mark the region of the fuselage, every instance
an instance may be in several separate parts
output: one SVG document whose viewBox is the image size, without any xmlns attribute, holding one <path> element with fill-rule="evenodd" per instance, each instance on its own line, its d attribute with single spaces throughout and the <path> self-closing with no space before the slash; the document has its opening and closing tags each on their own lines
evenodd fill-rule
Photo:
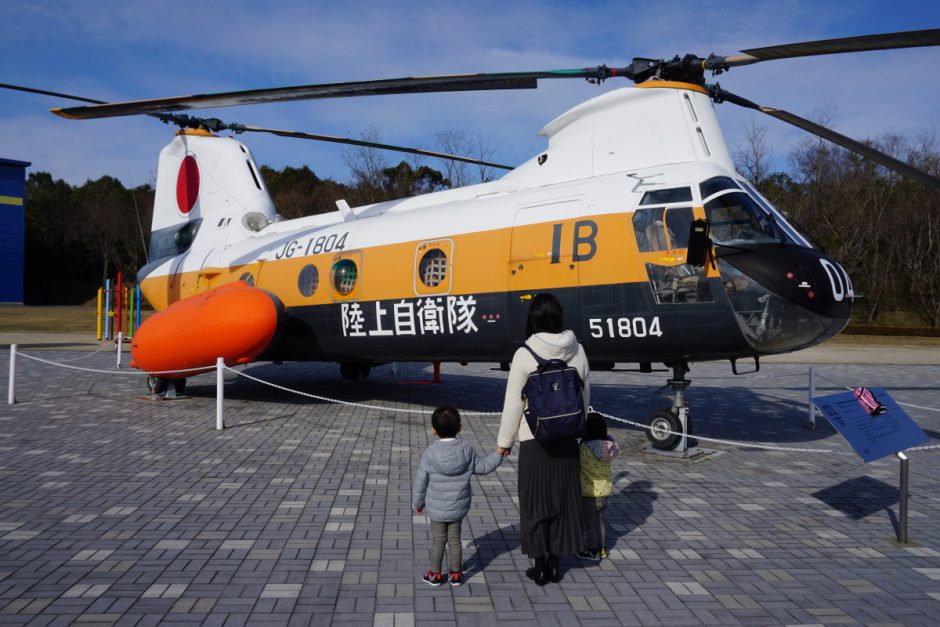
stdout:
<svg viewBox="0 0 940 627">
<path fill-rule="evenodd" d="M 662 362 L 736 358 L 795 350 L 823 341 L 839 332 L 847 323 L 853 292 L 843 268 L 819 252 L 733 169 L 709 101 L 694 89 L 671 85 L 653 96 L 607 95 L 576 108 L 546 126 L 549 148 L 498 181 L 289 221 L 275 221 L 238 238 L 225 231 L 240 224 L 224 217 L 188 215 L 191 245 L 179 254 L 155 258 L 140 273 L 142 290 L 157 309 L 238 279 L 274 295 L 286 312 L 276 339 L 263 354 L 270 359 L 380 362 L 394 360 L 507 361 L 524 339 L 528 301 L 536 292 L 553 292 L 564 304 L 567 325 L 576 332 L 594 362 Z M 690 265 L 686 260 L 691 222 L 708 219 L 713 247 L 703 267 Z M 155 230 L 155 236 L 169 242 L 183 228 L 177 223 Z"/>
</svg>

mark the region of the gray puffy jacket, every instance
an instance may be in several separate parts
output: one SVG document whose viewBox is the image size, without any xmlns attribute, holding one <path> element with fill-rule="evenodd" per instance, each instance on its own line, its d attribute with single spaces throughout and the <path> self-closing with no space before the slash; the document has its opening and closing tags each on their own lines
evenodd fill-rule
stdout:
<svg viewBox="0 0 940 627">
<path fill-rule="evenodd" d="M 469 511 L 471 501 L 471 492 L 470 479 L 473 474 L 484 475 L 493 471 L 501 464 L 502 458 L 496 451 L 484 458 L 478 457 L 472 446 L 459 437 L 449 440 L 439 440 L 426 449 L 422 456 L 413 485 L 413 507 L 423 509 L 432 520 L 442 522 L 452 522 L 463 519 Z"/>
</svg>

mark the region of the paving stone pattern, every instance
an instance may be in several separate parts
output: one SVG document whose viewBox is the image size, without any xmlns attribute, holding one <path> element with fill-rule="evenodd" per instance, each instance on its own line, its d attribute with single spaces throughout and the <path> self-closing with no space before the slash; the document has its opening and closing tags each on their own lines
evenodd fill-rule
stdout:
<svg viewBox="0 0 940 627">
<path fill-rule="evenodd" d="M 540 589 L 523 576 L 529 562 L 519 551 L 515 455 L 492 475 L 474 479 L 475 500 L 463 529 L 466 585 L 433 589 L 418 579 L 427 568 L 430 531 L 426 520 L 410 509 L 410 485 L 420 454 L 430 441 L 429 416 L 322 402 L 276 390 L 229 373 L 226 378 L 226 431 L 215 431 L 215 374 L 192 378 L 184 401 L 147 401 L 142 378 L 67 370 L 18 358 L 17 404 L 0 408 L 0 625 L 86 624 L 149 625 L 174 622 L 222 624 L 487 625 L 738 625 L 936 625 L 940 618 L 940 451 L 911 452 L 910 546 L 894 543 L 898 506 L 898 462 L 892 457 L 864 465 L 821 417 L 817 431 L 805 430 L 807 369 L 796 364 L 768 364 L 756 375 L 732 377 L 727 364 L 695 364 L 689 396 L 697 434 L 755 443 L 833 449 L 834 453 L 783 452 L 719 445 L 720 454 L 692 464 L 642 454 L 643 433 L 613 427 L 624 454 L 614 463 L 615 489 L 607 510 L 609 558 L 595 564 L 565 557 L 563 582 Z M 244 372 L 307 393 L 393 408 L 426 411 L 451 402 L 467 413 L 501 408 L 506 375 L 485 365 L 443 365 L 443 385 L 427 384 L 431 368 L 423 363 L 380 366 L 365 384 L 341 381 L 335 364 L 261 364 Z M 940 366 L 822 366 L 819 373 L 846 385 L 883 385 L 901 402 L 940 408 Z M 636 419 L 669 402 L 653 394 L 668 374 L 593 373 L 592 403 L 607 413 Z M 494 449 L 499 416 L 465 415 L 463 436 L 483 453 Z M 88 367 L 113 369 L 113 356 L 43 350 L 41 357 Z M 940 436 L 940 412 L 908 410 L 936 443 Z M 8 353 L 0 353 L 0 372 L 7 373 Z M 837 390 L 820 380 L 820 392 Z"/>
</svg>

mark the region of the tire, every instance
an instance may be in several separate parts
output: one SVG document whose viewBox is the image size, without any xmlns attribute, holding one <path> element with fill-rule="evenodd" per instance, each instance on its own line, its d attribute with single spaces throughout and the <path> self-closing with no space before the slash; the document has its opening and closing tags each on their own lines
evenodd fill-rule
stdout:
<svg viewBox="0 0 940 627">
<path fill-rule="evenodd" d="M 148 388 L 151 395 L 161 395 L 166 392 L 168 385 L 168 381 L 167 379 L 154 376 L 148 376 L 147 381 Z"/>
<path fill-rule="evenodd" d="M 678 435 L 665 433 L 665 431 L 672 431 L 676 433 L 681 433 L 681 425 L 679 419 L 671 411 L 665 410 L 657 410 L 652 413 L 647 421 L 650 428 L 646 430 L 647 437 L 653 448 L 661 450 L 674 450 L 682 438 Z"/>
<path fill-rule="evenodd" d="M 174 390 L 176 395 L 178 396 L 183 394 L 185 390 L 187 382 L 187 378 L 177 379 L 173 380 Z"/>
</svg>

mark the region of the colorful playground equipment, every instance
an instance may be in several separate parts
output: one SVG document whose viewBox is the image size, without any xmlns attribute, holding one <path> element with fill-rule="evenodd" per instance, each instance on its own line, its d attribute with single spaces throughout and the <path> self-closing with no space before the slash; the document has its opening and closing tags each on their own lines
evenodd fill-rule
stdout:
<svg viewBox="0 0 940 627">
<path fill-rule="evenodd" d="M 135 330 L 140 326 L 141 318 L 141 295 L 139 285 L 129 286 L 124 284 L 122 273 L 118 272 L 116 280 L 106 279 L 104 287 L 98 289 L 97 308 L 97 340 L 108 340 L 117 337 L 120 332 L 125 339 L 132 338 Z"/>
</svg>

